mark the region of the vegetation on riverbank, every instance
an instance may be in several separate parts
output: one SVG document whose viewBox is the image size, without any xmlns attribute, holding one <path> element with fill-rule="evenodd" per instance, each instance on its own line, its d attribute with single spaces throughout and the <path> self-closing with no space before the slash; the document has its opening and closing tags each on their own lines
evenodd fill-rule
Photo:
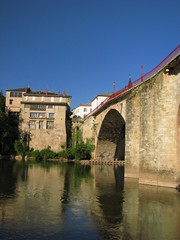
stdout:
<svg viewBox="0 0 180 240">
<path fill-rule="evenodd" d="M 52 159 L 67 159 L 73 160 L 71 159 L 80 160 L 85 159 L 90 160 L 91 158 L 92 151 L 94 150 L 94 146 L 91 141 L 90 139 L 87 139 L 85 143 L 82 138 L 82 134 L 80 130 L 77 131 L 72 133 L 72 138 L 70 147 L 61 151 L 57 153 L 52 151 L 49 147 L 45 149 L 39 150 L 29 149 L 28 145 L 29 139 L 28 133 L 24 132 L 25 133 L 21 133 L 21 135 L 20 139 L 15 141 L 15 149 L 16 153 L 20 155 L 23 160 L 27 155 L 27 159 L 43 160 Z"/>
<path fill-rule="evenodd" d="M 33 158 L 37 160 L 57 159 L 67 159 L 73 160 L 71 159 L 80 160 L 85 159 L 90 160 L 91 158 L 92 151 L 94 150 L 94 145 L 93 145 L 91 140 L 89 139 L 85 140 L 87 141 L 85 143 L 82 138 L 82 134 L 80 130 L 73 132 L 72 137 L 71 146 L 68 148 L 57 153 L 53 152 L 49 147 L 45 149 L 40 150 L 31 150 L 26 152 L 27 158 Z M 22 153 L 23 155 L 23 150 Z"/>
<path fill-rule="evenodd" d="M 14 145 L 15 139 L 16 141 L 19 137 L 19 131 L 18 127 L 19 123 L 18 117 L 10 115 L 7 115 L 5 112 L 5 98 L 3 95 L 2 90 L 0 93 L 0 155 L 7 155 L 14 154 L 15 152 Z"/>
</svg>

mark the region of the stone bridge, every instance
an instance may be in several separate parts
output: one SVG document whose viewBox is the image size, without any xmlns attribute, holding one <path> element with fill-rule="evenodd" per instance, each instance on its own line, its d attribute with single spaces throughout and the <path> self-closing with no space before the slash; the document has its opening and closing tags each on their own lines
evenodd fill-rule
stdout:
<svg viewBox="0 0 180 240">
<path fill-rule="evenodd" d="M 138 178 L 140 183 L 161 186 L 175 187 L 180 181 L 180 44 L 175 50 L 154 69 L 139 79 L 123 89 L 113 94 L 87 117 L 81 127 L 84 139 L 91 137 L 94 141 L 95 146 L 94 159 L 109 160 L 125 160 L 125 177 L 131 177 Z"/>
</svg>

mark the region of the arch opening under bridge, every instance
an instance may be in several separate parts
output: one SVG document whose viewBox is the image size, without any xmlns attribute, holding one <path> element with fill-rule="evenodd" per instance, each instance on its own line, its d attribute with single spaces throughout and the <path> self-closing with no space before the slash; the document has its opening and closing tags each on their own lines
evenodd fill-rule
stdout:
<svg viewBox="0 0 180 240">
<path fill-rule="evenodd" d="M 96 155 L 96 159 L 105 160 L 125 160 L 125 121 L 121 114 L 116 110 L 115 109 L 111 109 L 106 115 L 101 125 L 101 126 L 97 140 L 96 152 L 95 157 Z"/>
</svg>

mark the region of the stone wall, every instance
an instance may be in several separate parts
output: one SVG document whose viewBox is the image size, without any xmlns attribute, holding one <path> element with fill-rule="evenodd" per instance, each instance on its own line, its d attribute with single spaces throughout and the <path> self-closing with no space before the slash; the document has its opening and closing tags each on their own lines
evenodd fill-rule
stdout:
<svg viewBox="0 0 180 240">
<path fill-rule="evenodd" d="M 172 75 L 164 74 L 163 71 L 153 78 L 145 82 L 140 86 L 131 92 L 127 100 L 126 139 L 126 168 L 125 175 L 128 177 L 134 176 L 139 178 L 140 183 L 164 186 L 175 187 L 177 180 L 178 169 L 177 167 L 179 163 L 177 159 L 177 115 L 179 104 L 178 91 L 177 91 L 180 78 L 180 74 Z"/>
<path fill-rule="evenodd" d="M 127 98 L 126 105 L 126 137 L 125 150 L 125 159 L 126 167 L 125 176 L 138 178 L 139 176 L 139 165 L 140 145 L 140 117 L 141 113 L 140 104 L 140 96 L 138 93 L 138 89 L 135 90 L 137 91 L 134 91 L 130 92 Z"/>
</svg>

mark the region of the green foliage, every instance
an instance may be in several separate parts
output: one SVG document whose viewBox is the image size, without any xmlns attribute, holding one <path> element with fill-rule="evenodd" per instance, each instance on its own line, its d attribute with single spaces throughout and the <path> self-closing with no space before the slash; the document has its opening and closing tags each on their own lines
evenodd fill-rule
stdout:
<svg viewBox="0 0 180 240">
<path fill-rule="evenodd" d="M 46 149 L 44 149 L 40 151 L 40 159 L 44 160 L 51 159 L 55 159 L 57 155 L 57 154 L 48 148 Z"/>
<path fill-rule="evenodd" d="M 75 157 L 75 148 L 69 147 L 71 148 L 67 148 L 67 149 L 62 151 L 58 153 L 58 157 L 59 157 L 62 158 L 60 157 L 67 159 L 74 159 Z"/>
<path fill-rule="evenodd" d="M 20 140 L 15 140 L 14 147 L 14 148 L 16 152 L 17 153 L 22 156 L 23 160 L 25 156 L 29 149 L 28 144 L 29 146 L 29 133 L 25 132 L 22 132 L 20 138 Z"/>
<path fill-rule="evenodd" d="M 91 154 L 94 149 L 94 145 L 88 140 L 85 144 L 83 141 L 78 144 L 77 143 L 75 147 L 67 148 L 67 149 L 62 151 L 58 153 L 58 157 L 62 157 L 68 159 L 72 159 L 79 160 L 86 159 L 90 160 L 91 158 Z"/>
<path fill-rule="evenodd" d="M 75 132 L 75 129 L 72 133 L 72 139 L 71 146 L 74 147 L 78 144 L 82 143 L 83 141 L 82 137 L 82 133 L 80 129 L 76 130 Z"/>
<path fill-rule="evenodd" d="M 14 146 L 16 153 L 17 153 L 21 155 L 23 152 L 23 148 L 22 144 L 19 140 L 15 140 Z"/>
<path fill-rule="evenodd" d="M 63 158 L 67 159 L 68 157 L 68 155 L 67 150 L 62 150 L 64 151 L 60 151 L 58 154 L 58 158 Z"/>
<path fill-rule="evenodd" d="M 0 112 L 5 112 L 5 97 L 3 95 L 2 90 L 0 93 Z"/>
<path fill-rule="evenodd" d="M 0 94 L 0 153 L 3 154 L 10 154 L 14 153 L 14 144 L 15 140 L 18 140 L 19 136 L 19 131 L 18 127 L 19 121 L 17 117 L 15 116 L 8 116 L 5 112 L 5 98 L 2 93 L 1 91 Z"/>
<path fill-rule="evenodd" d="M 58 153 L 58 157 L 62 157 L 68 159 L 73 159 L 77 160 L 86 159 L 91 159 L 91 153 L 94 149 L 94 146 L 88 138 L 86 141 L 86 143 L 85 144 L 82 137 L 82 133 L 80 129 L 73 131 L 72 138 L 71 147 Z"/>
<path fill-rule="evenodd" d="M 75 155 L 75 159 L 77 160 L 86 159 L 90 159 L 91 157 L 91 152 L 90 150 L 85 143 L 81 142 L 83 143 L 81 143 L 76 146 Z"/>
<path fill-rule="evenodd" d="M 57 154 L 51 150 L 49 149 L 51 148 L 47 148 L 45 149 L 40 150 L 42 151 L 36 150 L 32 150 L 27 153 L 28 158 L 31 157 L 35 159 L 36 160 L 40 160 L 55 159 L 57 156 Z"/>
<path fill-rule="evenodd" d="M 28 153 L 28 157 L 32 157 L 36 159 L 34 160 L 40 160 L 40 151 L 38 150 L 33 150 L 33 151 Z"/>
</svg>

